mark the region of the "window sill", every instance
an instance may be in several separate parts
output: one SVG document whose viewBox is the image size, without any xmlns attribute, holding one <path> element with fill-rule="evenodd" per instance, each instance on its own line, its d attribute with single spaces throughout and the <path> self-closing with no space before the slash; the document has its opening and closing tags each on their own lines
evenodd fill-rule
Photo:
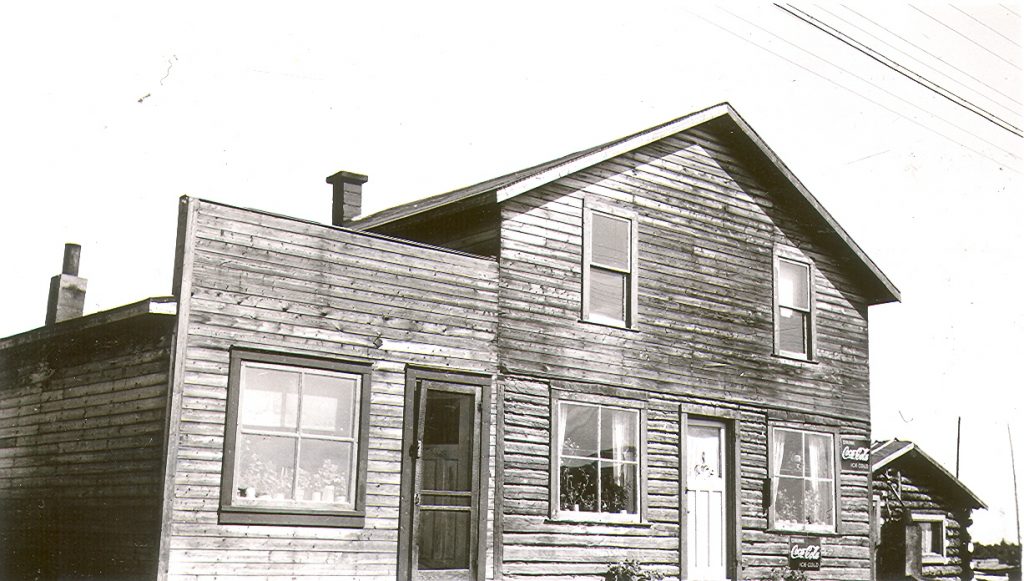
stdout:
<svg viewBox="0 0 1024 581">
<path fill-rule="evenodd" d="M 638 333 L 639 329 L 634 325 L 629 326 L 622 324 L 589 319 L 582 319 L 582 318 L 577 321 L 581 323 L 620 330 L 630 332 Z"/>
<path fill-rule="evenodd" d="M 938 554 L 931 553 L 927 554 L 922 554 L 922 564 L 938 565 L 942 565 L 946 563 L 946 557 Z"/>
<path fill-rule="evenodd" d="M 631 520 L 607 518 L 596 517 L 591 514 L 576 516 L 570 516 L 564 513 L 560 513 L 559 515 L 545 519 L 544 524 L 564 524 L 594 526 L 620 526 L 638 528 L 650 528 L 652 525 L 648 522 L 640 520 Z"/>
<path fill-rule="evenodd" d="M 218 524 L 262 525 L 315 526 L 349 528 L 362 528 L 365 523 L 365 514 L 361 512 L 295 512 L 277 509 L 260 509 L 232 507 L 221 507 L 218 517 Z"/>
<path fill-rule="evenodd" d="M 790 362 L 795 364 L 818 365 L 819 361 L 814 359 L 810 359 L 803 355 L 794 353 L 780 352 L 773 352 L 773 356 L 785 362 Z"/>
</svg>

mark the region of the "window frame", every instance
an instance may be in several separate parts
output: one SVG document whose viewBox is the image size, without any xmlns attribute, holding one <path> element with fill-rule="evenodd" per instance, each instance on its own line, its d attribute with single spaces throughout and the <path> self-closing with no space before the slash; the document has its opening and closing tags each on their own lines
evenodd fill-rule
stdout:
<svg viewBox="0 0 1024 581">
<path fill-rule="evenodd" d="M 816 362 L 817 330 L 816 321 L 817 317 L 814 263 L 800 252 L 793 248 L 781 246 L 775 246 L 773 253 L 773 315 L 774 355 L 795 360 L 811 362 Z M 784 306 L 780 302 L 781 284 L 781 262 L 787 262 L 805 267 L 807 271 L 808 307 L 805 311 L 788 305 Z M 808 318 L 806 326 L 805 352 L 799 352 L 783 349 L 782 344 L 781 309 L 784 308 L 805 313 Z"/>
<path fill-rule="evenodd" d="M 923 545 L 921 546 L 922 552 L 922 562 L 929 563 L 934 563 L 943 562 L 947 559 L 948 545 L 946 535 L 947 531 L 946 522 L 946 515 L 937 513 L 922 513 L 912 512 L 911 516 L 914 523 L 919 526 L 922 523 L 938 523 L 941 542 L 941 553 L 936 553 L 925 550 Z"/>
<path fill-rule="evenodd" d="M 786 424 L 774 424 L 769 426 L 767 446 L 768 462 L 768 530 L 774 532 L 797 533 L 807 535 L 831 535 L 842 534 L 841 494 L 842 470 L 840 456 L 841 437 L 838 429 L 829 427 Z M 831 525 L 796 525 L 778 522 L 775 502 L 777 494 L 778 480 L 774 450 L 775 434 L 780 430 L 814 435 L 827 436 L 832 439 L 832 445 L 833 521 Z"/>
<path fill-rule="evenodd" d="M 367 361 L 343 360 L 242 348 L 232 348 L 230 354 L 219 511 L 219 524 L 247 524 L 344 527 L 356 528 L 364 526 L 366 513 L 365 505 L 371 389 L 371 363 Z M 356 471 L 354 482 L 354 501 L 352 510 L 323 509 L 297 504 L 293 507 L 266 507 L 234 504 L 234 481 L 237 441 L 240 427 L 238 422 L 242 369 L 243 364 L 248 362 L 314 370 L 337 372 L 357 376 L 359 380 L 358 422 L 355 427 Z"/>
<path fill-rule="evenodd" d="M 588 198 L 584 201 L 583 214 L 582 263 L 582 299 L 581 320 L 585 322 L 628 329 L 636 329 L 636 324 L 638 305 L 638 213 Z M 614 267 L 594 263 L 592 247 L 593 237 L 593 212 L 630 222 L 629 251 L 629 270 L 625 271 Z M 624 309 L 625 320 L 620 322 L 591 312 L 591 267 L 624 275 L 628 278 L 625 286 Z"/>
<path fill-rule="evenodd" d="M 549 492 L 549 512 L 551 520 L 555 521 L 603 524 L 647 524 L 647 405 L 646 401 L 570 391 L 551 389 L 550 407 Z M 559 407 L 562 402 L 573 404 L 586 405 L 632 411 L 637 412 L 637 512 L 624 514 L 565 510 L 561 510 L 561 458 L 560 439 L 562 427 L 557 420 Z"/>
</svg>

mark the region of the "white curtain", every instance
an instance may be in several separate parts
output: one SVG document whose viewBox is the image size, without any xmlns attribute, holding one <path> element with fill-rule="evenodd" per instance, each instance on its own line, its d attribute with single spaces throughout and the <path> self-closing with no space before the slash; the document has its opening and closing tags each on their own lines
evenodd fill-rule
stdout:
<svg viewBox="0 0 1024 581">
<path fill-rule="evenodd" d="M 558 434 L 557 441 L 558 450 L 557 451 L 558 457 L 560 460 L 567 433 L 567 428 L 566 424 L 568 412 L 568 406 L 560 401 L 558 404 L 557 425 L 555 428 Z"/>
<path fill-rule="evenodd" d="M 826 513 L 828 500 L 825 496 L 826 487 L 821 480 L 828 459 L 827 450 L 828 439 L 820 436 L 805 435 L 807 452 L 806 464 L 808 468 L 805 473 L 810 479 L 804 504 L 811 523 L 827 523 Z"/>
<path fill-rule="evenodd" d="M 778 499 L 779 479 L 778 475 L 781 473 L 785 449 L 785 432 L 777 430 L 773 432 L 773 455 L 774 471 L 771 482 L 772 488 L 772 505 L 776 506 Z"/>
</svg>

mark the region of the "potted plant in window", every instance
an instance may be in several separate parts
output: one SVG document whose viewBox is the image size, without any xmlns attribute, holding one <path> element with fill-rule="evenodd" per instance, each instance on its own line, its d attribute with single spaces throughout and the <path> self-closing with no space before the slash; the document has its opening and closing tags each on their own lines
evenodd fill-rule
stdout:
<svg viewBox="0 0 1024 581">
<path fill-rule="evenodd" d="M 606 581 L 654 581 L 664 579 L 664 574 L 658 571 L 643 568 L 637 560 L 627 559 L 611 566 L 605 576 Z"/>
</svg>

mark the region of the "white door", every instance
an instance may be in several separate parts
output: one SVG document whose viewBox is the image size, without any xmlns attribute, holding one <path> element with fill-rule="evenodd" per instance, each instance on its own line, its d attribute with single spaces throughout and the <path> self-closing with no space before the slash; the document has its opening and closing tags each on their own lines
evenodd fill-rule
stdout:
<svg viewBox="0 0 1024 581">
<path fill-rule="evenodd" d="M 685 467 L 687 487 L 687 580 L 726 580 L 727 530 L 727 468 L 725 451 L 726 437 L 725 425 L 720 422 L 690 419 L 687 423 Z"/>
</svg>

